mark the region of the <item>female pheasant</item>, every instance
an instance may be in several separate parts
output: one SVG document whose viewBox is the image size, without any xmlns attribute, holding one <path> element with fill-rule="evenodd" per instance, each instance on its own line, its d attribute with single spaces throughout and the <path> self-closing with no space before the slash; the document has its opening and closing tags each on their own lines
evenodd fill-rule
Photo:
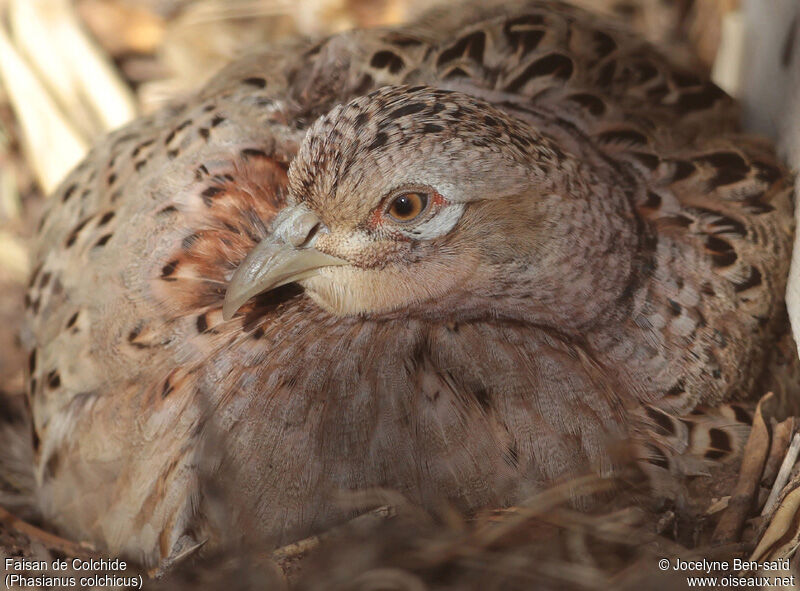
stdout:
<svg viewBox="0 0 800 591">
<path fill-rule="evenodd" d="M 335 493 L 379 487 L 396 489 L 413 502 L 430 505 L 445 499 L 466 510 L 512 503 L 546 484 L 589 472 L 608 473 L 631 458 L 674 472 L 695 472 L 703 463 L 735 452 L 744 409 L 721 403 L 763 392 L 771 345 L 786 328 L 783 298 L 792 236 L 791 179 L 767 145 L 736 133 L 736 106 L 703 77 L 670 64 L 656 49 L 616 26 L 559 2 L 532 0 L 435 12 L 411 27 L 342 33 L 317 43 L 301 41 L 261 51 L 228 66 L 191 100 L 139 120 L 104 139 L 58 189 L 41 224 L 27 302 L 30 384 L 41 508 L 66 533 L 155 565 L 200 544 L 217 545 L 229 532 L 279 542 L 297 538 L 346 516 Z"/>
</svg>

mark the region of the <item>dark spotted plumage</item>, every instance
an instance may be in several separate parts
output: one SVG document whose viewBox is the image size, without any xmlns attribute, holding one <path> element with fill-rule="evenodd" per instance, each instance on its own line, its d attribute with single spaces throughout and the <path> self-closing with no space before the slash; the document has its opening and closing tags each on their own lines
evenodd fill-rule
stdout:
<svg viewBox="0 0 800 591">
<path fill-rule="evenodd" d="M 40 505 L 66 533 L 156 565 L 204 542 L 209 548 L 231 535 L 283 542 L 319 529 L 349 514 L 336 500 L 336 491 L 377 487 L 396 489 L 417 504 L 435 505 L 445 499 L 467 510 L 512 503 L 544 485 L 589 471 L 609 473 L 634 456 L 661 473 L 693 474 L 738 452 L 747 429 L 747 400 L 776 385 L 779 369 L 768 370 L 772 345 L 785 330 L 783 298 L 792 232 L 791 178 L 767 145 L 737 132 L 735 103 L 703 77 L 673 65 L 652 46 L 616 26 L 560 2 L 529 0 L 432 13 L 411 27 L 342 33 L 319 42 L 296 41 L 231 63 L 187 103 L 164 109 L 110 135 L 72 172 L 52 198 L 37 239 L 36 266 L 27 296 L 30 396 L 35 422 Z M 248 264 L 258 272 L 260 248 L 328 262 L 289 282 L 248 293 Z M 418 200 L 419 219 L 391 219 L 395 196 Z M 222 310 L 237 289 L 247 297 Z"/>
</svg>

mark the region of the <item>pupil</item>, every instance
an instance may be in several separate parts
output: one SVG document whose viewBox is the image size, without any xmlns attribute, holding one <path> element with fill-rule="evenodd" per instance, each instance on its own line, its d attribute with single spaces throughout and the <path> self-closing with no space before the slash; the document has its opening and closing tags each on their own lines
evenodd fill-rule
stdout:
<svg viewBox="0 0 800 591">
<path fill-rule="evenodd" d="M 396 199 L 394 205 L 395 213 L 400 216 L 406 216 L 411 214 L 414 210 L 414 206 L 410 199 L 406 196 L 401 196 Z"/>
</svg>

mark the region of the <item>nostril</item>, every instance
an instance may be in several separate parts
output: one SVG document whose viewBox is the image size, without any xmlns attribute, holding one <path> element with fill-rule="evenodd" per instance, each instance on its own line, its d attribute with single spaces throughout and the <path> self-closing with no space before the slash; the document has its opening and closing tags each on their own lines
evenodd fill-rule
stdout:
<svg viewBox="0 0 800 591">
<path fill-rule="evenodd" d="M 293 217 L 288 226 L 288 231 L 286 234 L 286 241 L 296 248 L 301 248 L 309 245 L 323 226 L 321 222 L 317 216 L 311 212 L 305 211 Z"/>
<path fill-rule="evenodd" d="M 319 222 L 313 226 L 308 232 L 305 238 L 298 245 L 297 243 L 293 244 L 296 247 L 304 247 L 309 245 L 313 240 L 318 233 L 322 224 Z"/>
</svg>

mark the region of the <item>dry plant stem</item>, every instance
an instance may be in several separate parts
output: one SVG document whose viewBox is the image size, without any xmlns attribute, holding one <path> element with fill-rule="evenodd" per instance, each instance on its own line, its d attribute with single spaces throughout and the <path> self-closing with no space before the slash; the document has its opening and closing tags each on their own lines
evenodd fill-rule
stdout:
<svg viewBox="0 0 800 591">
<path fill-rule="evenodd" d="M 770 486 L 774 483 L 783 462 L 792 439 L 792 435 L 794 431 L 795 417 L 790 417 L 774 426 L 772 430 L 772 438 L 769 453 L 765 465 L 761 481 L 763 486 Z"/>
<path fill-rule="evenodd" d="M 177 565 L 181 563 L 194 554 L 205 545 L 205 540 L 201 542 L 185 548 L 180 552 L 168 561 L 156 568 L 150 569 L 147 573 L 150 578 L 159 578 L 163 576 Z"/>
<path fill-rule="evenodd" d="M 770 392 L 759 401 L 756 411 L 751 432 L 744 449 L 743 458 L 738 480 L 730 499 L 728 507 L 722 515 L 713 535 L 712 540 L 715 545 L 734 542 L 739 538 L 745 521 L 751 511 L 755 494 L 760 481 L 770 444 L 770 436 L 762 414 L 762 408 L 774 395 Z"/>
<path fill-rule="evenodd" d="M 54 189 L 66 173 L 79 162 L 86 152 L 87 144 L 62 115 L 51 97 L 28 65 L 21 57 L 10 41 L 4 29 L 0 26 L 0 75 L 21 126 L 27 161 L 31 163 L 38 182 L 44 191 L 48 193 Z"/>
<path fill-rule="evenodd" d="M 742 13 L 737 10 L 732 10 L 721 15 L 721 38 L 712 72 L 712 80 L 728 93 L 734 96 L 740 96 L 742 66 L 746 42 L 745 41 L 746 32 L 744 19 Z"/>
<path fill-rule="evenodd" d="M 760 515 L 765 516 L 771 512 L 781 492 L 788 481 L 792 469 L 800 452 L 800 433 L 794 435 L 790 446 L 785 456 L 777 477 L 763 509 Z"/>
<path fill-rule="evenodd" d="M 639 545 L 658 540 L 659 545 L 665 550 L 676 555 L 682 554 L 686 552 L 685 548 L 665 538 L 651 534 L 623 523 L 608 520 L 606 516 L 597 516 L 586 515 L 576 511 L 563 508 L 559 508 L 553 511 L 536 517 L 537 520 L 558 526 L 592 535 L 610 542 L 626 545 L 634 544 Z"/>
<path fill-rule="evenodd" d="M 133 119 L 137 114 L 134 96 L 108 59 L 85 33 L 78 20 L 73 3 L 68 0 L 13 0 L 10 6 L 10 18 L 13 28 L 13 39 L 22 54 L 26 56 L 57 101 L 63 106 L 71 123 L 90 137 L 98 136 Z"/>
<path fill-rule="evenodd" d="M 794 554 L 800 542 L 800 533 L 796 524 L 797 516 L 800 511 L 800 488 L 795 488 L 783 498 L 769 521 L 769 525 L 759 541 L 757 546 L 750 557 L 750 561 L 762 561 L 790 557 Z"/>
<path fill-rule="evenodd" d="M 298 558 L 307 554 L 319 546 L 321 539 L 317 536 L 312 536 L 296 542 L 286 545 L 274 551 L 271 556 L 273 560 L 279 563 Z"/>
<path fill-rule="evenodd" d="M 322 534 L 309 537 L 293 543 L 284 546 L 273 551 L 270 558 L 280 565 L 288 561 L 304 556 L 319 546 L 323 540 L 335 534 L 335 532 L 350 526 L 358 526 L 365 523 L 382 521 L 393 517 L 396 513 L 395 509 L 390 506 L 382 506 L 356 517 L 342 525 Z"/>
<path fill-rule="evenodd" d="M 50 549 L 57 549 L 68 555 L 77 556 L 85 556 L 94 553 L 94 549 L 87 544 L 83 543 L 79 544 L 65 539 L 34 526 L 18 518 L 0 506 L 0 521 L 19 532 L 31 538 L 40 542 Z"/>
<path fill-rule="evenodd" d="M 587 494 L 602 492 L 608 490 L 614 486 L 614 481 L 591 475 L 571 480 L 570 482 L 554 486 L 543 492 L 533 497 L 517 508 L 517 514 L 505 521 L 494 526 L 487 532 L 479 532 L 480 536 L 479 541 L 482 547 L 488 547 L 515 531 L 524 525 L 533 517 L 544 515 L 569 499 L 570 490 Z"/>
</svg>

